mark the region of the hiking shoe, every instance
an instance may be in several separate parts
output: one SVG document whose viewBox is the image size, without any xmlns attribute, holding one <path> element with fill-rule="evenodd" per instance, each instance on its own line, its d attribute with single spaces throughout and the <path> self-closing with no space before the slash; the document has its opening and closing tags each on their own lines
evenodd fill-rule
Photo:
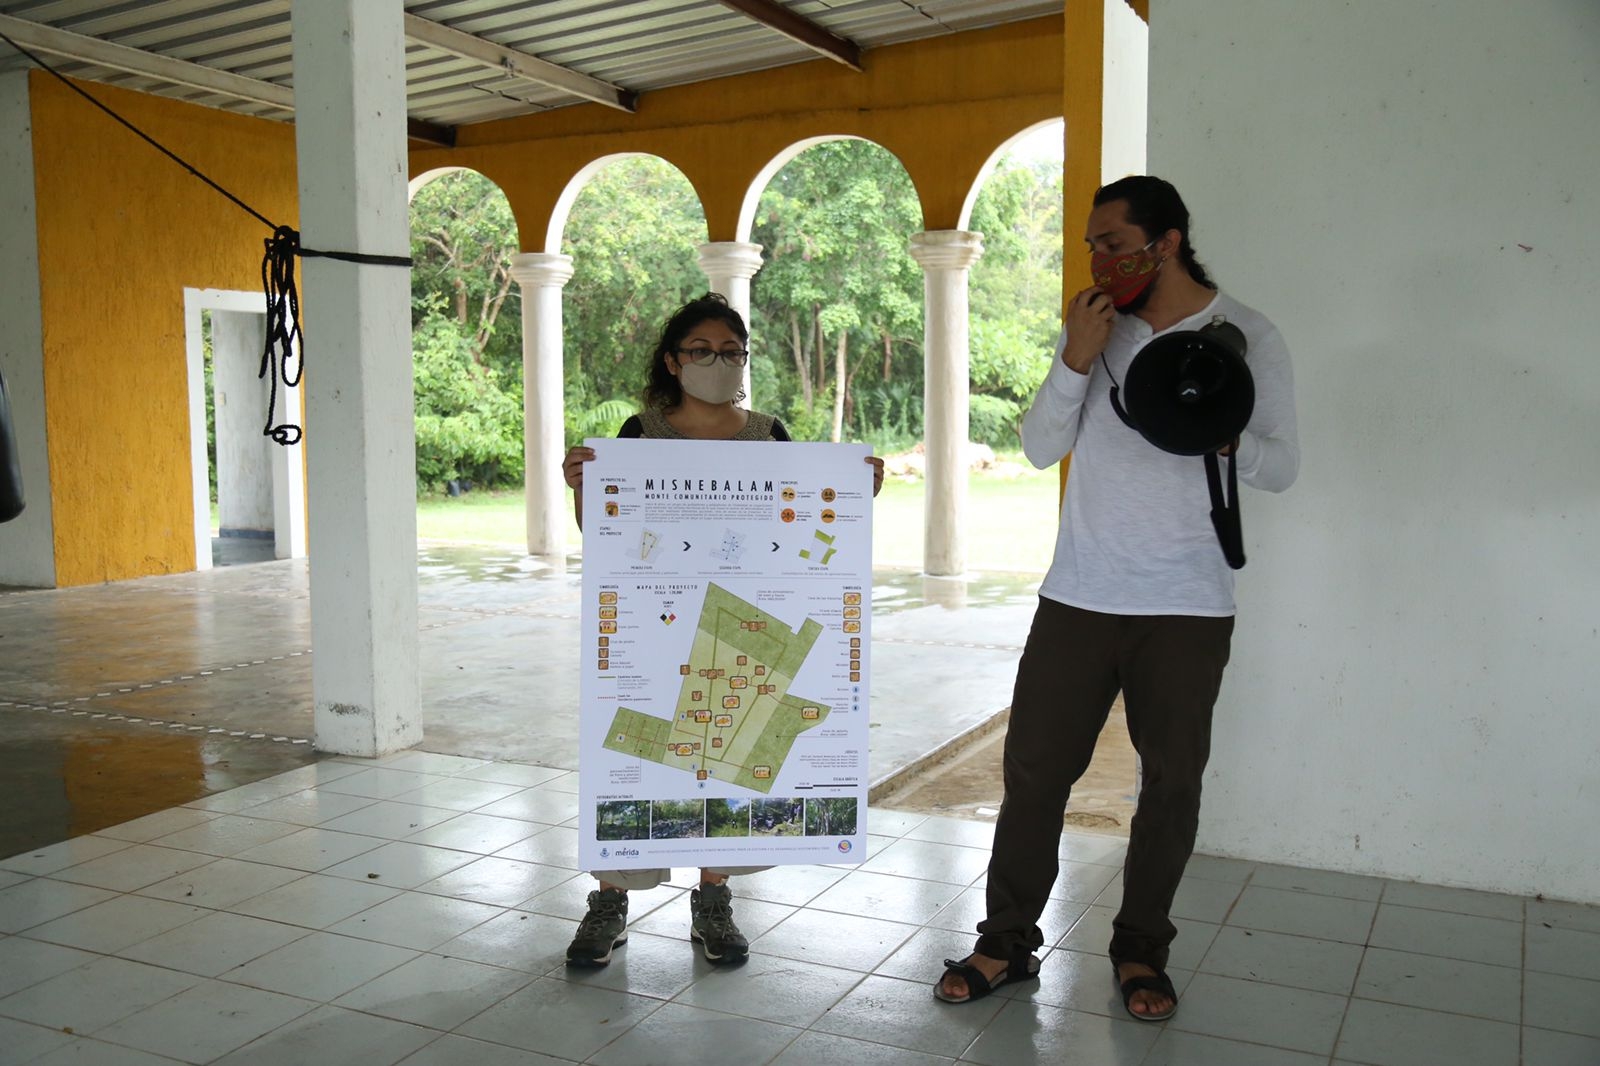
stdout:
<svg viewBox="0 0 1600 1066">
<path fill-rule="evenodd" d="M 589 892 L 588 897 L 588 911 L 580 923 L 575 936 L 567 950 L 567 966 L 604 966 L 609 962 L 614 948 L 625 943 L 628 902 L 627 892 L 617 889 L 604 889 Z"/>
<path fill-rule="evenodd" d="M 713 963 L 737 962 L 746 958 L 749 950 L 748 942 L 733 920 L 731 901 L 731 889 L 725 884 L 703 884 L 697 889 L 691 891 L 691 940 L 701 944 L 705 957 Z"/>
</svg>

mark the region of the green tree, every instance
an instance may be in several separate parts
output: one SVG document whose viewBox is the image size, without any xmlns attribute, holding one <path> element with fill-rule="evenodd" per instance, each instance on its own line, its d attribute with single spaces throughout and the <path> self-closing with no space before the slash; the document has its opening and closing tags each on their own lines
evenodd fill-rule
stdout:
<svg viewBox="0 0 1600 1066">
<path fill-rule="evenodd" d="M 1003 160 L 976 198 L 970 227 L 984 233 L 985 253 L 970 274 L 971 430 L 974 438 L 1003 448 L 1019 444 L 1021 418 L 1049 368 L 1048 358 L 1058 329 L 1062 271 L 1062 176 L 1059 162 L 1044 162 L 1022 167 Z"/>
<path fill-rule="evenodd" d="M 801 153 L 775 175 L 758 204 L 753 240 L 764 245 L 767 262 L 752 285 L 752 316 L 769 353 L 786 346 L 790 365 L 777 372 L 781 360 L 773 359 L 774 383 L 788 388 L 788 410 L 799 431 L 826 429 L 826 438 L 837 441 L 857 429 L 855 379 L 864 368 L 885 384 L 902 372 L 921 379 L 922 274 L 907 252 L 909 237 L 922 228 L 921 207 L 908 176 L 894 155 L 868 141 L 846 140 L 819 144 Z"/>
<path fill-rule="evenodd" d="M 648 373 L 649 359 L 664 321 L 682 304 L 706 291 L 706 278 L 698 268 L 695 247 L 706 240 L 706 225 L 697 195 L 682 173 L 656 157 L 637 157 L 620 160 L 602 169 L 577 196 L 563 235 L 562 251 L 574 258 L 574 276 L 565 288 L 563 309 L 568 443 L 589 435 L 611 435 L 619 422 L 636 408 Z"/>
<path fill-rule="evenodd" d="M 422 187 L 411 204 L 411 227 L 413 326 L 419 325 L 424 317 L 442 311 L 437 297 L 443 297 L 443 310 L 455 322 L 461 335 L 470 340 L 474 361 L 494 367 L 513 380 L 521 380 L 521 349 L 519 300 L 509 268 L 519 249 L 517 228 L 507 199 L 490 180 L 470 170 L 446 174 Z"/>
<path fill-rule="evenodd" d="M 517 230 L 506 198 L 489 180 L 471 171 L 446 174 L 417 192 L 411 211 L 413 353 L 418 486 L 424 492 L 463 479 L 485 486 L 521 482 L 523 472 L 523 434 L 520 315 L 509 266 L 518 249 Z"/>
<path fill-rule="evenodd" d="M 417 477 L 420 490 L 436 490 L 448 482 L 466 479 L 483 486 L 521 482 L 524 468 L 522 382 L 505 382 L 499 371 L 482 363 L 472 337 L 463 335 L 456 320 L 446 313 L 430 313 L 413 332 Z"/>
<path fill-rule="evenodd" d="M 782 414 L 796 439 L 866 439 L 885 450 L 909 446 L 923 435 L 922 272 L 906 252 L 910 236 L 923 228 L 920 203 L 901 165 L 889 152 L 866 141 L 847 140 L 815 145 L 781 169 L 761 197 L 752 239 L 764 245 L 766 264 L 752 286 L 753 407 Z M 521 341 L 517 291 L 508 270 L 518 246 L 510 207 L 492 183 L 474 173 L 457 173 L 425 186 L 413 204 L 413 320 L 417 338 L 419 481 L 428 485 L 463 477 L 487 483 L 521 477 Z M 707 234 L 697 195 L 679 171 L 654 157 L 633 157 L 608 165 L 579 193 L 561 244 L 574 259 L 575 275 L 564 291 L 567 440 L 610 434 L 637 406 L 659 328 L 672 311 L 707 288 L 694 251 Z M 970 227 L 985 234 L 986 253 L 971 272 L 972 427 L 974 438 L 1014 448 L 1021 416 L 1045 372 L 1058 320 L 1061 277 L 1061 179 L 1059 162 L 1018 166 L 1003 161 L 976 199 Z"/>
</svg>

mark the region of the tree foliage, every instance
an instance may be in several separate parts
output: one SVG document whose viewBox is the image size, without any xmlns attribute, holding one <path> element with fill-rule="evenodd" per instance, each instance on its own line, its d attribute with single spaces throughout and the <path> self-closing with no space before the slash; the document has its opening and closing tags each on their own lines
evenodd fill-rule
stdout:
<svg viewBox="0 0 1600 1066">
<path fill-rule="evenodd" d="M 697 266 L 696 245 L 706 242 L 705 218 L 692 186 L 677 169 L 655 157 L 633 157 L 606 166 L 583 189 L 574 203 L 563 237 L 562 252 L 573 257 L 575 274 L 564 290 L 563 311 L 568 442 L 575 443 L 586 435 L 612 435 L 625 417 L 636 409 L 648 373 L 649 357 L 667 317 L 688 300 L 706 291 L 706 279 Z M 619 404 L 627 406 L 622 418 L 615 418 Z"/>
<path fill-rule="evenodd" d="M 429 313 L 413 330 L 417 475 L 419 486 L 434 490 L 452 481 L 468 480 L 478 485 L 519 484 L 524 473 L 522 381 L 507 382 L 499 370 L 482 364 L 472 338 L 462 333 L 456 321 L 447 314 Z"/>
<path fill-rule="evenodd" d="M 483 486 L 520 483 L 523 474 L 520 304 L 509 270 L 518 248 L 516 225 L 504 195 L 486 178 L 471 172 L 457 172 L 431 182 L 417 193 L 411 211 L 412 319 L 418 488 L 433 491 L 449 482 L 467 480 Z"/>
<path fill-rule="evenodd" d="M 777 173 L 759 200 L 753 239 L 764 246 L 767 262 L 752 284 L 752 316 L 771 370 L 772 400 L 808 438 L 837 440 L 860 433 L 855 387 L 858 376 L 881 383 L 921 375 L 922 273 L 907 251 L 910 236 L 922 228 L 922 209 L 909 178 L 894 155 L 866 141 L 835 141 L 809 148 Z"/>
<path fill-rule="evenodd" d="M 782 415 L 796 439 L 861 439 L 886 452 L 915 444 L 923 433 L 923 272 L 907 253 L 911 236 L 924 228 L 920 202 L 903 168 L 889 152 L 866 141 L 846 140 L 814 145 L 782 168 L 762 194 L 751 239 L 763 245 L 765 263 L 752 284 L 753 407 Z M 413 314 L 419 485 L 430 487 L 465 478 L 484 485 L 519 482 L 522 476 L 522 384 L 520 294 L 509 273 L 518 244 L 515 222 L 503 195 L 485 177 L 463 171 L 435 180 L 418 193 L 412 210 Z M 609 164 L 581 191 L 570 214 L 561 249 L 575 261 L 563 302 L 567 439 L 610 434 L 638 405 L 659 328 L 673 310 L 708 288 L 694 251 L 706 238 L 705 220 L 695 192 L 679 171 L 654 157 L 633 157 Z M 984 234 L 986 253 L 970 272 L 972 436 L 1002 448 L 1016 446 L 1021 415 L 1045 374 L 1059 318 L 1062 241 L 1060 164 L 1002 165 L 978 195 L 969 227 Z"/>
<path fill-rule="evenodd" d="M 1062 176 L 1059 164 L 1037 164 L 1027 167 L 1008 166 L 1004 161 L 978 194 L 970 227 L 985 234 L 985 254 L 970 272 L 971 436 L 994 445 L 1015 446 L 1020 440 L 1020 420 L 1050 366 L 1047 358 L 1059 327 L 1062 277 Z"/>
</svg>

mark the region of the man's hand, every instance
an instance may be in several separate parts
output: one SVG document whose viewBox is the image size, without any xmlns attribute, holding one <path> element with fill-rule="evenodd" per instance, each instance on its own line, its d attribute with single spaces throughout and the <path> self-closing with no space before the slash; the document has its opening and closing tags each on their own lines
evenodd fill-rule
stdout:
<svg viewBox="0 0 1600 1066">
<path fill-rule="evenodd" d="M 1080 292 L 1069 302 L 1066 314 L 1067 343 L 1063 353 L 1063 360 L 1068 368 L 1080 374 L 1087 374 L 1095 361 L 1104 350 L 1116 317 L 1116 312 L 1110 297 L 1098 288 L 1090 287 Z"/>
</svg>

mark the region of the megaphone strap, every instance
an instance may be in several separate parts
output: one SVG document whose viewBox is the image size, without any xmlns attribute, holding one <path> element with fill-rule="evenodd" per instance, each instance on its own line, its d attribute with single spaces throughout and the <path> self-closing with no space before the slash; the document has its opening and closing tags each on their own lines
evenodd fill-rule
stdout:
<svg viewBox="0 0 1600 1066">
<path fill-rule="evenodd" d="M 1231 451 L 1228 457 L 1228 495 L 1224 497 L 1218 456 L 1214 451 L 1203 456 L 1212 505 L 1211 520 L 1225 558 L 1231 568 L 1236 570 L 1242 568 L 1246 562 L 1242 540 L 1242 529 L 1236 468 L 1236 454 Z"/>
<path fill-rule="evenodd" d="M 1106 361 L 1104 351 L 1100 355 L 1100 361 L 1111 383 L 1109 398 L 1115 412 L 1126 426 L 1143 435 L 1139 428 L 1127 413 L 1120 399 L 1120 386 Z"/>
</svg>

